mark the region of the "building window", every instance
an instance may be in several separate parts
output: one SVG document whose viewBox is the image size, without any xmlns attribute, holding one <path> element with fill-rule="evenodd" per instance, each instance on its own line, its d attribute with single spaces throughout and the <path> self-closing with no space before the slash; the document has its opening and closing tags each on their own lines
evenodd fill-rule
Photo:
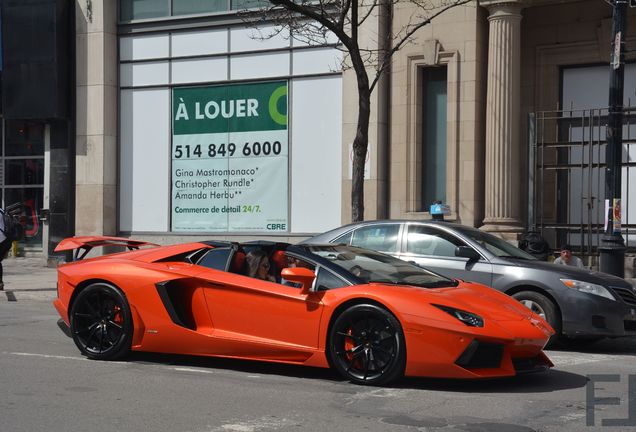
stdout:
<svg viewBox="0 0 636 432">
<path fill-rule="evenodd" d="M 228 0 L 181 0 L 173 2 L 172 15 L 182 15 L 199 14 L 215 12 L 220 12 L 228 9 Z"/>
<path fill-rule="evenodd" d="M 446 201 L 447 128 L 447 67 L 431 67 L 422 69 L 422 122 L 421 145 L 422 164 L 421 177 L 421 199 L 423 210 L 427 211 L 432 203 L 436 200 Z"/>
<path fill-rule="evenodd" d="M 122 21 L 126 21 L 164 17 L 169 16 L 169 0 L 121 0 L 120 8 Z"/>
<path fill-rule="evenodd" d="M 128 21 L 176 16 L 202 14 L 207 14 L 234 10 L 241 10 L 261 7 L 269 5 L 269 1 L 263 0 L 121 0 L 120 17 L 121 21 Z"/>
<path fill-rule="evenodd" d="M 37 249 L 42 247 L 42 233 L 39 215 L 39 209 L 43 208 L 44 182 L 45 124 L 40 122 L 5 120 L 4 125 L 4 137 L 3 144 L 0 148 L 0 188 L 3 208 L 15 209 L 20 216 L 20 221 L 23 225 L 25 230 L 25 237 L 22 241 L 26 248 Z"/>
</svg>

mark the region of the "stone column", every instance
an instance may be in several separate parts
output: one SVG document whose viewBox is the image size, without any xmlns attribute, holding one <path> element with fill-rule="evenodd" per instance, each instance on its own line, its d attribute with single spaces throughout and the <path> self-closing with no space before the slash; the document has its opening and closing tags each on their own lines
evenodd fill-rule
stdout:
<svg viewBox="0 0 636 432">
<path fill-rule="evenodd" d="M 75 235 L 116 235 L 117 197 L 117 55 L 117 2 L 109 0 L 76 1 L 76 166 Z"/>
<path fill-rule="evenodd" d="M 523 230 L 520 218 L 520 196 L 522 192 L 520 185 L 520 174 L 521 170 L 519 157 L 521 149 L 520 130 L 520 74 L 521 52 L 520 36 L 522 0 L 499 1 L 491 0 L 486 1 L 482 0 L 480 4 L 489 10 L 489 46 L 488 57 L 486 122 L 485 209 L 484 230 L 498 233 L 505 238 L 513 241 Z"/>
</svg>

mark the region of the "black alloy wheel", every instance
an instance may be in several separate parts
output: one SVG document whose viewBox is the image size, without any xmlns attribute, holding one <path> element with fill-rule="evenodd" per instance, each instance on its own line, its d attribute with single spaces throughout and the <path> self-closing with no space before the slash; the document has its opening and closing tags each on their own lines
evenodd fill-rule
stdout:
<svg viewBox="0 0 636 432">
<path fill-rule="evenodd" d="M 383 308 L 372 304 L 359 304 L 350 307 L 338 316 L 330 330 L 328 347 L 331 363 L 344 377 L 358 384 L 371 385 L 384 385 L 402 377 L 404 373 L 406 356 L 405 340 L 402 328 L 399 322 L 390 312 Z"/>
<path fill-rule="evenodd" d="M 133 329 L 130 307 L 123 293 L 112 285 L 105 283 L 94 283 L 82 290 L 73 303 L 70 312 L 70 325 L 71 333 L 75 343 L 83 354 L 91 359 L 110 360 L 120 358 L 129 353 L 131 345 Z"/>
</svg>

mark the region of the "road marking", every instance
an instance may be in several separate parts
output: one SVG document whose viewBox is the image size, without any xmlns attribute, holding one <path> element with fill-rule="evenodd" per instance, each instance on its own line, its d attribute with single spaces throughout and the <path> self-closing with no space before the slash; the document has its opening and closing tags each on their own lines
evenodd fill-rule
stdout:
<svg viewBox="0 0 636 432">
<path fill-rule="evenodd" d="M 6 352 L 6 351 L 2 354 L 14 355 L 19 356 L 44 358 L 49 359 L 70 360 L 93 361 L 85 357 L 59 356 L 61 355 L 51 355 L 36 353 L 14 352 Z M 98 363 L 102 365 L 116 365 L 129 364 L 128 362 L 122 361 L 103 361 Z"/>
<path fill-rule="evenodd" d="M 80 360 L 85 361 L 89 359 L 82 357 L 61 356 L 57 355 L 51 355 L 34 353 L 14 352 L 3 352 L 3 354 L 7 354 L 19 356 L 27 356 L 45 358 L 53 359 L 74 360 Z"/>
<path fill-rule="evenodd" d="M 585 412 L 574 412 L 576 413 L 572 413 L 560 416 L 559 418 L 565 421 L 575 421 L 587 416 Z"/>
<path fill-rule="evenodd" d="M 185 372 L 195 372 L 208 374 L 212 374 L 215 372 L 206 370 L 192 368 L 180 367 L 173 367 L 169 369 L 171 369 L 176 371 Z"/>
<path fill-rule="evenodd" d="M 572 366 L 592 363 L 612 361 L 624 359 L 628 357 L 632 359 L 632 355 L 614 355 L 602 354 L 582 353 L 576 352 L 570 353 L 558 352 L 546 352 L 549 359 L 554 363 L 556 367 Z"/>
<path fill-rule="evenodd" d="M 277 430 L 283 428 L 287 429 L 291 426 L 299 427 L 300 425 L 295 422 L 285 418 L 280 419 L 268 416 L 263 418 L 237 422 L 238 423 L 225 424 L 212 430 L 214 431 L 247 432 L 256 432 L 264 429 L 273 430 L 271 429 Z"/>
</svg>

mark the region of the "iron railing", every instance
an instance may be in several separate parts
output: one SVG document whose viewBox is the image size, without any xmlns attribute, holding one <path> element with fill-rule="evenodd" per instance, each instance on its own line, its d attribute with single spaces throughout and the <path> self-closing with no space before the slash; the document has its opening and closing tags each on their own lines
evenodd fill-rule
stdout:
<svg viewBox="0 0 636 432">
<path fill-rule="evenodd" d="M 596 109 L 545 111 L 530 114 L 528 124 L 529 135 L 528 170 L 529 175 L 528 204 L 528 218 L 530 229 L 537 229 L 554 249 L 565 242 L 569 243 L 583 255 L 597 255 L 597 248 L 604 230 L 605 216 L 605 167 L 607 108 Z M 629 252 L 636 252 L 636 195 L 636 186 L 629 187 L 636 177 L 636 108 L 627 107 L 624 115 L 622 170 L 622 218 L 621 231 Z"/>
</svg>

